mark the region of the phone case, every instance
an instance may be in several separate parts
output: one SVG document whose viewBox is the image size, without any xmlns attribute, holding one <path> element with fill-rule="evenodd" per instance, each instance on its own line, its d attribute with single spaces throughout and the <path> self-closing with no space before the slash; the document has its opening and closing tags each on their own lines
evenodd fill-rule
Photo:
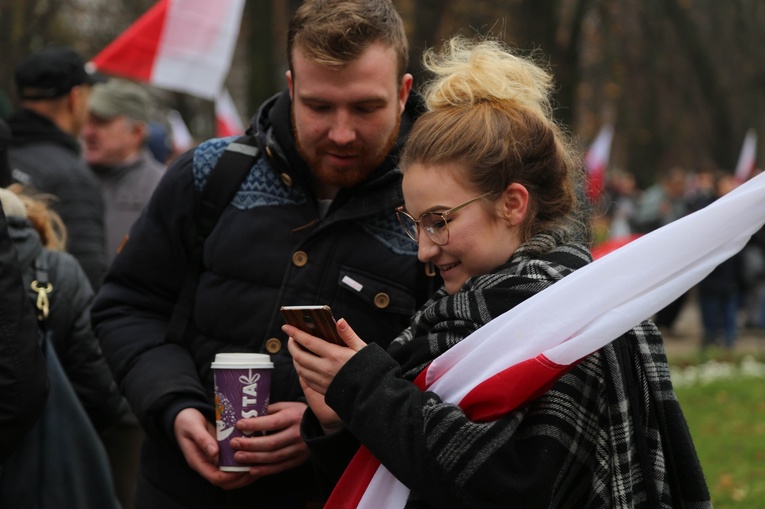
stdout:
<svg viewBox="0 0 765 509">
<path fill-rule="evenodd" d="M 346 346 L 337 333 L 334 318 L 330 307 L 325 304 L 320 306 L 282 306 L 280 309 L 287 323 L 324 340 L 343 346 Z"/>
</svg>

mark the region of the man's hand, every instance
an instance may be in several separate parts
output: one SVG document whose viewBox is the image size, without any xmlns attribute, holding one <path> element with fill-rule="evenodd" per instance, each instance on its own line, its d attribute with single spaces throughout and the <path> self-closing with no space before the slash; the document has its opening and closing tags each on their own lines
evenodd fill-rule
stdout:
<svg viewBox="0 0 765 509">
<path fill-rule="evenodd" d="M 207 421 L 201 412 L 193 408 L 187 408 L 178 413 L 174 422 L 174 429 L 176 440 L 180 447 L 189 466 L 212 484 L 226 490 L 243 487 L 253 482 L 258 477 L 250 472 L 223 472 L 218 469 L 218 455 L 219 451 L 214 425 Z"/>
<path fill-rule="evenodd" d="M 233 438 L 231 442 L 232 448 L 237 451 L 233 457 L 237 462 L 248 464 L 253 464 L 249 474 L 256 478 L 277 473 L 294 468 L 306 462 L 310 454 L 307 447 L 300 434 L 300 424 L 307 405 L 300 402 L 280 402 L 268 406 L 268 415 L 252 418 L 239 420 L 236 425 L 237 429 L 250 436 Z"/>
</svg>

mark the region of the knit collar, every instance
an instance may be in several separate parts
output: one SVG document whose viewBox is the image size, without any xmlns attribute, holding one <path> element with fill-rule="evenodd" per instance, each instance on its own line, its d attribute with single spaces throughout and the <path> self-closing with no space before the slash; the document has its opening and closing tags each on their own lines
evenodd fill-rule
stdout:
<svg viewBox="0 0 765 509">
<path fill-rule="evenodd" d="M 591 261 L 588 248 L 571 242 L 565 233 L 549 231 L 537 234 L 519 247 L 507 262 L 488 274 L 470 278 L 457 293 L 450 296 L 442 286 L 413 317 L 410 327 L 395 339 L 389 348 L 389 353 L 401 364 L 407 378 L 414 379 L 427 364 L 477 329 L 545 287 L 550 285 Z"/>
</svg>

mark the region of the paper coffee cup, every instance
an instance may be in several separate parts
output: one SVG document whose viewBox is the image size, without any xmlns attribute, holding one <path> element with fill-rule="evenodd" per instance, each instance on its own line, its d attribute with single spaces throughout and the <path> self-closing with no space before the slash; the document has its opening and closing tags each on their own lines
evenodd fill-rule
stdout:
<svg viewBox="0 0 765 509">
<path fill-rule="evenodd" d="M 269 355 L 252 353 L 221 353 L 216 355 L 215 359 L 211 366 L 214 372 L 216 425 L 219 450 L 219 469 L 223 471 L 247 471 L 251 468 L 234 460 L 234 450 L 229 446 L 232 438 L 246 436 L 234 426 L 238 420 L 266 415 L 269 402 L 271 376 L 273 365 Z"/>
</svg>

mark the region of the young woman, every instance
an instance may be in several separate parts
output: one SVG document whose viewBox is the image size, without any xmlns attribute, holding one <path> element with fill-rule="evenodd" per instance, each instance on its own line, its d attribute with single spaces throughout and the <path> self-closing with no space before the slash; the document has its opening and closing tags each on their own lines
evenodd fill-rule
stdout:
<svg viewBox="0 0 765 509">
<path fill-rule="evenodd" d="M 471 42 L 456 37 L 440 53 L 428 52 L 424 61 L 436 77 L 423 92 L 430 110 L 415 123 L 402 156 L 404 205 L 396 211 L 408 234 L 419 243 L 419 257 L 439 269 L 445 284 L 414 317 L 411 324 L 386 351 L 357 337 L 344 319 L 336 327 L 349 348 L 333 345 L 286 325 L 283 329 L 292 337 L 288 345 L 310 406 L 303 420 L 302 433 L 328 480 L 336 481 L 360 443 L 408 490 L 405 507 L 710 507 L 708 492 L 684 419 L 673 393 L 660 333 L 648 320 L 576 365 L 541 396 L 489 422 L 474 422 L 462 409 L 413 383 L 430 362 L 496 317 L 591 261 L 577 196 L 581 167 L 576 151 L 552 119 L 550 103 L 551 76 L 529 59 L 519 58 L 494 41 Z M 356 504 L 346 482 L 339 482 L 329 503 Z"/>
</svg>

